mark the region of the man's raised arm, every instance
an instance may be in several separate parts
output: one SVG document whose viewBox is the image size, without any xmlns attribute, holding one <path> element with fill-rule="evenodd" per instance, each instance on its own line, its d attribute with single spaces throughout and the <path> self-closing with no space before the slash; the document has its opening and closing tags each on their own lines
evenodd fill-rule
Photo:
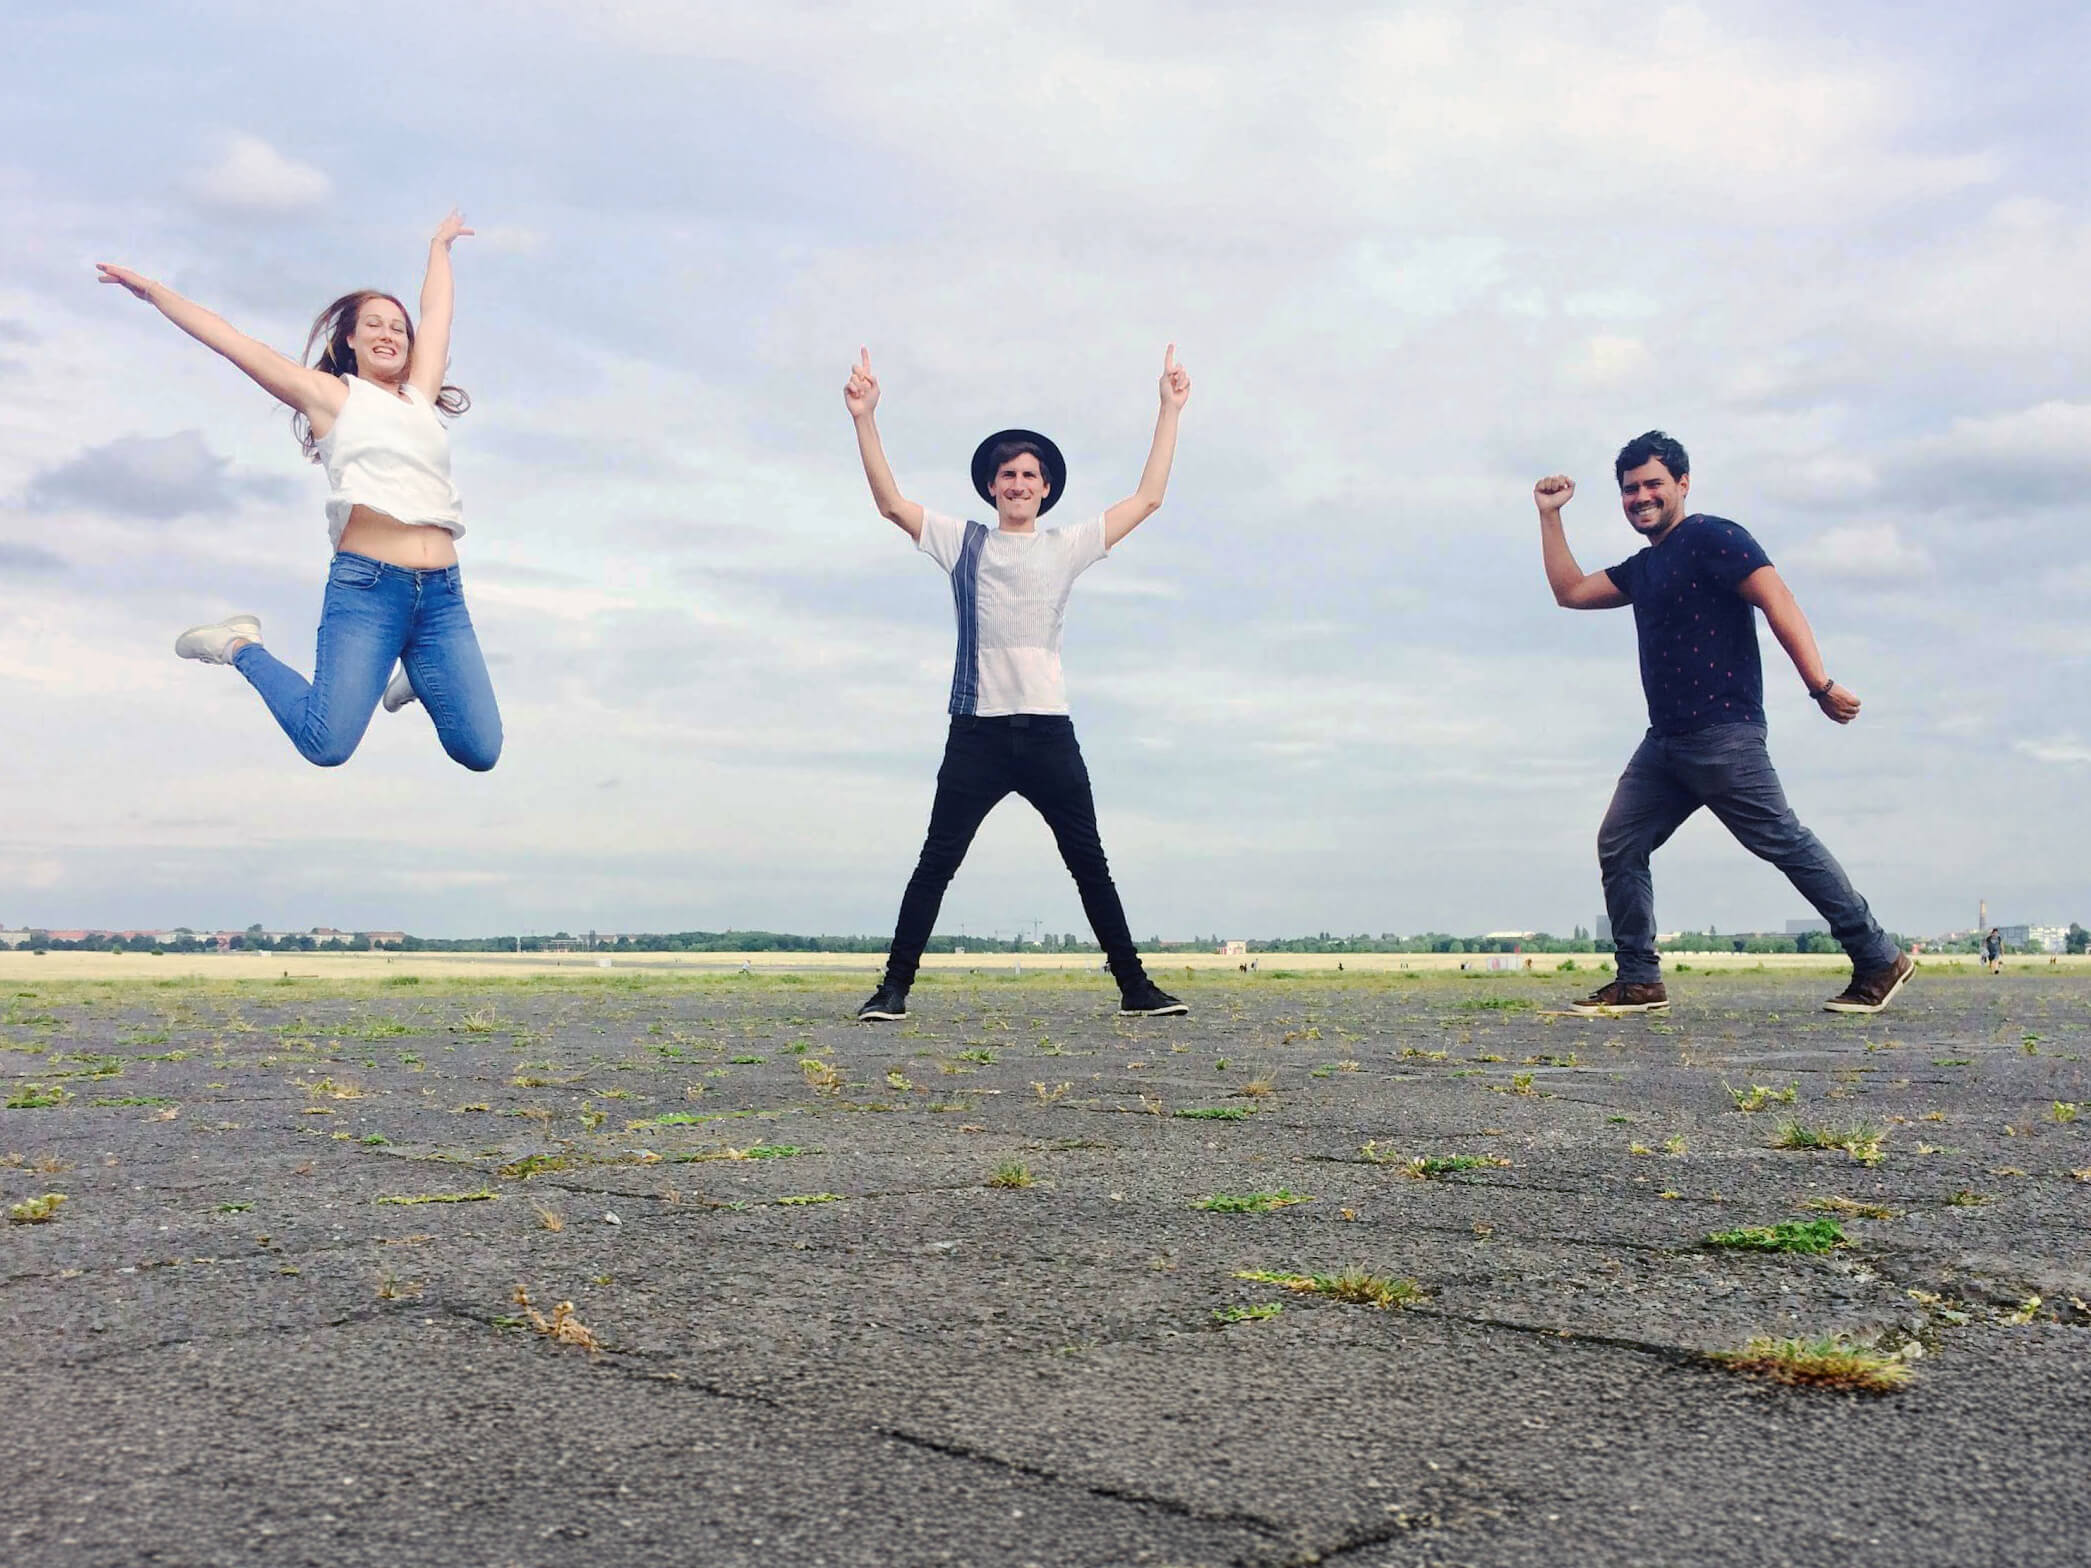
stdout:
<svg viewBox="0 0 2091 1568">
<path fill-rule="evenodd" d="M 1840 724 L 1848 724 L 1858 715 L 1861 705 L 1856 695 L 1829 679 L 1811 628 L 1791 591 L 1774 568 L 1768 564 L 1751 573 L 1736 588 L 1741 597 L 1764 613 L 1769 627 L 1792 660 L 1809 693 L 1825 716 Z"/>
<path fill-rule="evenodd" d="M 1565 476 L 1557 475 L 1542 479 L 1535 485 L 1534 496 L 1540 517 L 1544 568 L 1558 606 L 1587 610 L 1615 608 L 1630 602 L 1606 571 L 1584 574 L 1566 542 L 1560 509 L 1574 496 L 1574 482 Z"/>
<path fill-rule="evenodd" d="M 925 508 L 901 495 L 875 426 L 874 413 L 881 392 L 865 347 L 844 389 L 845 404 L 853 420 L 863 464 L 877 510 L 919 542 Z"/>
<path fill-rule="evenodd" d="M 1187 370 L 1175 362 L 1173 343 L 1167 346 L 1160 382 L 1160 409 L 1151 449 L 1135 494 L 1109 508 L 1104 515 L 1104 545 L 1108 551 L 1162 505 L 1173 461 L 1181 411 L 1187 401 L 1191 385 Z"/>
</svg>

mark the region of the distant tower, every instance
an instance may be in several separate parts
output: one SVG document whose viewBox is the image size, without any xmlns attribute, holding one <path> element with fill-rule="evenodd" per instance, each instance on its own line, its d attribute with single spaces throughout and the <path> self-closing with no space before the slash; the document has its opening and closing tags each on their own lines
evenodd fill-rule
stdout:
<svg viewBox="0 0 2091 1568">
<path fill-rule="evenodd" d="M 1986 899 L 1978 899 L 1978 914 L 1977 929 L 1978 933 L 1986 933 L 1989 925 L 1987 914 Z"/>
</svg>

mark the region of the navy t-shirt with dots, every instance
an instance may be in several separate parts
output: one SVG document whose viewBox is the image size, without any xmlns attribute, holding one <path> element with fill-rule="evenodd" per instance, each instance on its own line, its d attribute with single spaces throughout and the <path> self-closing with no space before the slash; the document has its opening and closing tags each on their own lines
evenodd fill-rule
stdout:
<svg viewBox="0 0 2091 1568">
<path fill-rule="evenodd" d="M 1606 573 L 1634 607 L 1642 680 L 1652 728 L 1660 734 L 1678 735 L 1729 722 L 1764 724 L 1762 677 L 1753 606 L 1735 591 L 1745 578 L 1771 562 L 1761 547 L 1740 524 L 1696 513 L 1681 520 L 1659 544 L 1641 550 Z"/>
</svg>

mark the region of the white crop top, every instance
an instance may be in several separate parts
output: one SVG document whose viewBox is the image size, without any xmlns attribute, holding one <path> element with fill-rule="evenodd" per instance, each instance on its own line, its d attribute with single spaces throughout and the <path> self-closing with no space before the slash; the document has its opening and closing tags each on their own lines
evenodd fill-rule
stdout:
<svg viewBox="0 0 2091 1568">
<path fill-rule="evenodd" d="M 415 388 L 403 385 L 404 399 L 354 375 L 342 377 L 349 396 L 326 436 L 316 445 L 332 486 L 326 509 L 330 539 L 336 549 L 352 509 L 360 504 L 407 524 L 440 526 L 455 538 L 463 535 L 461 499 L 451 479 L 447 432 L 433 407 Z"/>
</svg>

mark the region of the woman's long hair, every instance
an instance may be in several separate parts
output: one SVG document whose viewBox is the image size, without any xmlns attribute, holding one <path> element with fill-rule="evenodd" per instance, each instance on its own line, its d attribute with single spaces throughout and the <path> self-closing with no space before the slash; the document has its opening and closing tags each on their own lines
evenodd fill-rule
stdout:
<svg viewBox="0 0 2091 1568">
<path fill-rule="evenodd" d="M 410 364 L 415 337 L 413 321 L 402 301 L 383 291 L 366 289 L 349 293 L 335 300 L 319 314 L 309 334 L 303 362 L 334 376 L 356 373 L 356 355 L 348 345 L 364 305 L 375 297 L 397 305 L 406 324 Z M 445 383 L 433 404 L 439 413 L 454 417 L 469 409 L 471 401 L 464 389 Z M 307 415 L 300 411 L 293 416 L 293 428 L 307 457 L 314 462 L 321 461 Z M 316 346 L 325 343 L 317 359 L 312 358 Z"/>
</svg>

